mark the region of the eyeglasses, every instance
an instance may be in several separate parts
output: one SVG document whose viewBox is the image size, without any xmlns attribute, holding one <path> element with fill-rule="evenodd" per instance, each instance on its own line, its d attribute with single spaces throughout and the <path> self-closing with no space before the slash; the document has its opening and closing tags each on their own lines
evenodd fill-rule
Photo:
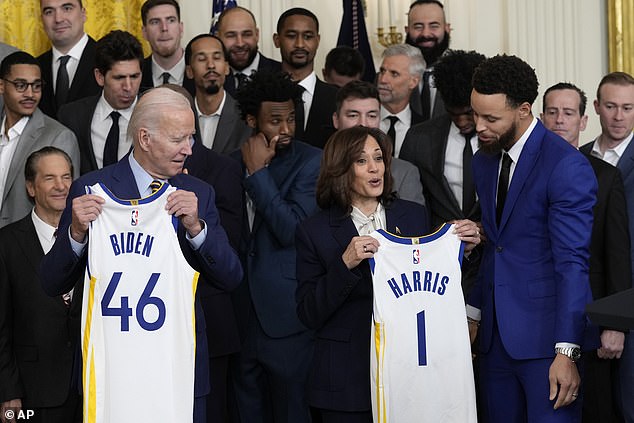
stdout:
<svg viewBox="0 0 634 423">
<path fill-rule="evenodd" d="M 17 92 L 22 93 L 26 91 L 29 86 L 31 87 L 33 92 L 38 93 L 36 92 L 41 92 L 44 82 L 39 80 L 32 82 L 27 82 L 22 80 L 18 80 L 12 81 L 8 79 L 2 78 L 3 80 L 12 84 Z"/>
</svg>

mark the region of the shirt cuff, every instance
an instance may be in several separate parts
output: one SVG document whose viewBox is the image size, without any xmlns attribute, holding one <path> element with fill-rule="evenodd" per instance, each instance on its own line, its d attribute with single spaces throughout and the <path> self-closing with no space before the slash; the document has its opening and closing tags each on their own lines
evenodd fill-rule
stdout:
<svg viewBox="0 0 634 423">
<path fill-rule="evenodd" d="M 580 348 L 580 346 L 576 344 L 572 343 L 564 342 L 559 342 L 555 344 L 555 348 Z"/>
<path fill-rule="evenodd" d="M 481 310 L 472 306 L 468 304 L 466 306 L 466 311 L 467 317 L 474 320 L 479 321 L 481 320 Z"/>
<path fill-rule="evenodd" d="M 87 237 L 84 237 L 84 238 L 83 242 L 78 242 L 73 239 L 71 235 L 70 229 L 70 225 L 68 231 L 71 247 L 73 251 L 78 258 L 81 257 L 84 251 L 87 244 Z"/>
<path fill-rule="evenodd" d="M 186 231 L 186 239 L 190 244 L 193 250 L 197 251 L 201 247 L 205 240 L 207 235 L 207 228 L 206 224 L 204 220 L 200 219 L 200 221 L 203 227 L 199 234 L 192 238 Z"/>
</svg>

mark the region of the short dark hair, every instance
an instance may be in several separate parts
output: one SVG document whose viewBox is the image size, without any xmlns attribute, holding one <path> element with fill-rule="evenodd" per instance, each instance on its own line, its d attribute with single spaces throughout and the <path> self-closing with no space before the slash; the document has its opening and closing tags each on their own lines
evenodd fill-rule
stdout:
<svg viewBox="0 0 634 423">
<path fill-rule="evenodd" d="M 246 120 L 247 115 L 258 116 L 262 102 L 268 101 L 273 102 L 284 102 L 291 100 L 297 105 L 301 102 L 302 90 L 298 84 L 292 80 L 289 74 L 284 72 L 265 70 L 264 69 L 254 73 L 244 87 L 236 93 L 236 100 L 238 101 L 242 118 Z"/>
<path fill-rule="evenodd" d="M 95 67 L 99 70 L 101 74 L 105 76 L 115 63 L 121 61 L 128 61 L 137 60 L 142 68 L 144 57 L 142 46 L 136 37 L 127 31 L 117 30 L 113 30 L 97 41 L 95 51 Z"/>
<path fill-rule="evenodd" d="M 547 88 L 543 95 L 543 106 L 542 111 L 545 112 L 546 110 L 546 97 L 550 92 L 558 90 L 572 90 L 576 92 L 579 96 L 579 113 L 582 117 L 585 113 L 587 105 L 587 97 L 584 91 L 575 85 L 571 83 L 565 82 L 560 82 L 548 88 Z"/>
<path fill-rule="evenodd" d="M 484 61 L 476 68 L 473 78 L 473 87 L 478 93 L 487 95 L 498 94 L 505 94 L 507 105 L 514 108 L 519 107 L 522 103 L 526 102 L 532 105 L 537 97 L 538 93 L 538 82 L 536 74 L 533 68 L 527 63 L 518 57 L 504 54 L 495 56 Z"/>
<path fill-rule="evenodd" d="M 147 17 L 149 10 L 157 6 L 162 5 L 170 5 L 174 7 L 176 11 L 178 20 L 180 21 L 180 7 L 177 1 L 173 0 L 148 0 L 141 6 L 141 12 L 142 24 L 144 27 L 147 23 Z"/>
<path fill-rule="evenodd" d="M 0 65 L 0 78 L 4 78 L 8 76 L 11 71 L 11 67 L 14 65 L 24 64 L 29 65 L 34 65 L 40 67 L 39 62 L 30 54 L 23 51 L 16 51 L 6 56 L 2 61 Z"/>
<path fill-rule="evenodd" d="M 449 50 L 434 65 L 432 72 L 434 83 L 446 106 L 454 108 L 470 107 L 470 97 L 472 89 L 472 80 L 474 72 L 478 65 L 487 58 L 483 55 L 474 51 L 467 52 L 462 50 Z"/>
<path fill-rule="evenodd" d="M 359 126 L 349 128 L 337 131 L 330 137 L 324 148 L 319 175 L 317 182 L 316 191 L 317 204 L 323 209 L 327 209 L 337 205 L 349 214 L 352 210 L 352 194 L 351 189 L 354 179 L 354 163 L 360 156 L 368 136 L 374 137 L 382 151 L 383 161 L 385 165 L 384 188 L 378 200 L 385 205 L 389 204 L 396 196 L 392 191 L 393 183 L 390 170 L 392 155 L 392 144 L 388 136 L 379 129 Z"/>
<path fill-rule="evenodd" d="M 409 10 L 411 11 L 412 8 L 421 5 L 430 4 L 434 4 L 440 7 L 444 12 L 444 6 L 440 1 L 436 0 L 416 0 L 410 5 Z"/>
<path fill-rule="evenodd" d="M 235 11 L 240 10 L 247 12 L 251 17 L 255 24 L 256 20 L 254 14 L 248 9 L 244 7 L 238 6 L 234 6 L 236 7 L 228 8 L 224 9 L 220 15 L 219 16 L 216 25 L 216 29 L 217 31 L 220 27 L 222 22 L 227 14 L 231 13 L 231 11 Z"/>
<path fill-rule="evenodd" d="M 327 75 L 333 70 L 339 75 L 352 77 L 364 75 L 365 66 L 365 62 L 363 57 L 359 51 L 349 46 L 339 46 L 330 50 L 326 56 L 324 68 Z"/>
<path fill-rule="evenodd" d="M 203 38 L 211 38 L 216 40 L 220 43 L 223 54 L 225 61 L 228 60 L 228 56 L 227 51 L 223 42 L 218 36 L 207 33 L 201 33 L 190 40 L 187 44 L 185 50 L 184 56 L 186 65 L 190 65 L 192 53 L 192 46 L 194 42 Z"/>
<path fill-rule="evenodd" d="M 33 182 L 37 174 L 37 166 L 41 158 L 52 155 L 60 155 L 65 159 L 69 166 L 71 175 L 73 174 L 73 164 L 71 159 L 68 154 L 64 151 L 56 147 L 50 146 L 46 146 L 30 154 L 27 159 L 25 164 L 24 175 L 26 181 Z"/>
<path fill-rule="evenodd" d="M 634 78 L 629 74 L 625 72 L 613 72 L 604 76 L 601 80 L 597 89 L 597 100 L 601 101 L 600 100 L 600 90 L 603 85 L 608 83 L 623 86 L 634 85 Z"/>
<path fill-rule="evenodd" d="M 363 81 L 355 80 L 347 83 L 337 91 L 336 98 L 336 112 L 339 113 L 343 102 L 351 98 L 356 99 L 362 99 L 371 98 L 376 99 L 380 104 L 380 99 L 377 87 L 369 82 Z"/>
<path fill-rule="evenodd" d="M 284 24 L 286 19 L 292 16 L 299 15 L 308 17 L 314 20 L 316 27 L 317 32 L 319 32 L 319 22 L 315 14 L 304 8 L 296 7 L 287 10 L 280 16 L 277 22 L 277 33 L 279 34 Z"/>
</svg>

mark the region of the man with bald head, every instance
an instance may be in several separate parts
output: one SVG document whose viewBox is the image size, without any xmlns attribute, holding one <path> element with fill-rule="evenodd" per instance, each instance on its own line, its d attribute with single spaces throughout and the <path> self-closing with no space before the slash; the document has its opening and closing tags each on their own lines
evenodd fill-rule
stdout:
<svg viewBox="0 0 634 423">
<path fill-rule="evenodd" d="M 50 295 L 58 295 L 69 290 L 84 272 L 88 258 L 87 247 L 88 236 L 93 226 L 102 216 L 105 201 L 102 196 L 86 193 L 86 188 L 99 183 L 106 187 L 119 199 L 138 201 L 153 194 L 155 182 L 166 183 L 177 189 L 167 196 L 165 211 L 174 217 L 172 221 L 183 257 L 189 266 L 198 272 L 204 281 L 223 291 L 235 288 L 241 280 L 242 270 L 236 254 L 230 246 L 219 221 L 214 192 L 210 186 L 184 172 L 183 166 L 186 158 L 191 154 L 191 142 L 194 131 L 194 116 L 189 101 L 181 94 L 167 87 L 158 87 L 147 92 L 137 103 L 128 126 L 128 134 L 133 140 L 133 151 L 116 163 L 80 177 L 71 187 L 68 203 L 60 221 L 57 239 L 51 251 L 43 260 L 40 273 L 44 290 Z M 193 386 L 173 386 L 179 392 L 191 389 L 193 395 L 193 422 L 205 422 L 205 397 L 209 392 L 208 352 L 204 317 L 199 301 L 195 301 L 195 343 L 190 346 L 195 355 L 195 377 Z M 114 380 L 106 379 L 109 391 L 116 394 L 120 402 L 110 408 L 100 403 L 109 412 L 137 412 L 170 415 L 171 407 L 178 407 L 177 401 L 162 401 L 152 395 L 139 395 L 139 379 L 143 384 L 148 376 L 139 369 L 137 374 L 129 374 L 129 383 L 118 383 Z M 122 282 L 108 294 L 118 296 L 110 302 L 106 292 L 97 311 L 91 314 L 103 322 L 121 319 L 122 333 L 125 321 L 124 313 L 137 309 L 133 319 L 128 313 L 128 326 L 137 325 L 146 318 L 153 322 L 151 317 L 140 317 L 138 311 L 146 308 L 159 309 L 158 304 L 171 299 L 151 292 L 145 293 L 138 299 L 130 297 L 130 308 L 127 299 L 114 291 L 130 284 L 129 279 L 120 276 Z M 130 348 L 129 360 L 152 355 L 155 361 L 156 352 Z M 94 389 L 86 388 L 84 395 L 85 409 L 94 409 Z M 121 232 L 130 230 L 142 216 L 135 220 L 134 211 L 131 218 L 119 223 Z M 142 326 L 142 335 L 150 340 L 162 331 Z M 156 372 L 169 371 L 173 364 L 165 362 L 165 366 L 157 366 Z M 164 309 L 164 319 L 170 319 L 175 312 Z M 162 267 L 156 260 L 149 266 L 155 273 L 153 266 Z M 179 416 L 180 421 L 192 421 L 185 416 Z M 191 322 L 191 314 L 183 322 Z M 84 350 L 84 362 L 89 358 Z M 166 389 L 165 384 L 156 388 Z M 87 287 L 85 293 L 94 290 Z M 132 399 L 125 404 L 127 396 Z M 95 301 L 101 299 L 95 294 Z"/>
<path fill-rule="evenodd" d="M 266 57 L 259 52 L 258 44 L 259 40 L 259 29 L 256 25 L 255 17 L 248 9 L 238 6 L 233 8 L 225 9 L 218 18 L 216 34 L 223 42 L 228 52 L 228 59 L 231 69 L 225 80 L 224 89 L 234 98 L 237 89 L 243 85 L 252 73 L 262 69 L 281 70 L 280 62 Z"/>
</svg>

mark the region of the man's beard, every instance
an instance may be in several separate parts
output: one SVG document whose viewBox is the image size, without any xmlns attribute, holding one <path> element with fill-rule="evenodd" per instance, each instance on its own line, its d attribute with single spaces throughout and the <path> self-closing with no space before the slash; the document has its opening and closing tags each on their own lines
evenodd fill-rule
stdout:
<svg viewBox="0 0 634 423">
<path fill-rule="evenodd" d="M 228 56 L 229 60 L 228 60 L 231 67 L 235 70 L 241 71 L 243 70 L 252 64 L 255 57 L 258 52 L 258 48 L 257 45 L 255 49 L 249 49 L 247 46 L 248 54 L 247 59 L 245 63 L 239 63 L 235 62 L 232 58 L 231 51 L 230 51 Z"/>
<path fill-rule="evenodd" d="M 433 38 L 436 42 L 433 47 L 423 47 L 417 44 L 424 42 L 432 40 L 432 38 L 428 38 L 421 36 L 417 37 L 414 41 L 408 34 L 406 37 L 406 43 L 415 47 L 419 48 L 423 56 L 428 67 L 433 66 L 443 53 L 448 49 L 450 42 L 450 36 L 449 32 L 445 31 L 444 37 L 441 42 L 437 42 L 437 38 Z"/>
<path fill-rule="evenodd" d="M 216 81 L 212 81 L 211 84 L 205 87 L 205 93 L 209 95 L 213 95 L 217 94 L 220 90 L 220 87 Z"/>
<path fill-rule="evenodd" d="M 500 153 L 503 148 L 506 152 L 513 145 L 517 129 L 517 124 L 514 122 L 510 128 L 500 136 L 498 140 L 488 144 L 485 144 L 479 141 L 479 148 L 482 152 L 487 154 L 494 155 Z"/>
</svg>

